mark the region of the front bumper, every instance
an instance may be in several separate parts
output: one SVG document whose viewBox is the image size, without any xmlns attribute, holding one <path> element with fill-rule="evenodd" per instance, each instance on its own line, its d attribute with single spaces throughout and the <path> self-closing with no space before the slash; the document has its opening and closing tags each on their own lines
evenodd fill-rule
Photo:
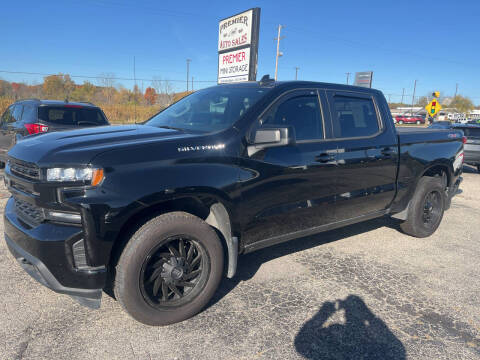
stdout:
<svg viewBox="0 0 480 360">
<path fill-rule="evenodd" d="M 40 283 L 56 292 L 69 295 L 83 305 L 93 308 L 98 308 L 101 302 L 102 290 L 106 282 L 107 273 L 105 267 L 85 270 L 77 269 L 74 263 L 72 245 L 80 240 L 83 235 L 83 229 L 75 226 L 62 225 L 47 222 L 33 228 L 30 227 L 17 217 L 13 198 L 10 198 L 7 203 L 4 216 L 5 240 L 10 251 L 27 273 Z"/>
</svg>

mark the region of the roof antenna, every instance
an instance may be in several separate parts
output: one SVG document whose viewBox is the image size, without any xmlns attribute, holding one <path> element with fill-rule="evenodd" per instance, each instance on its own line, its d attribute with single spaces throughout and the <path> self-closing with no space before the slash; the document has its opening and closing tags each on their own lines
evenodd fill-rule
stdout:
<svg viewBox="0 0 480 360">
<path fill-rule="evenodd" d="M 275 80 L 271 78 L 269 74 L 267 74 L 263 76 L 260 81 L 260 85 L 263 85 L 269 83 L 275 82 Z"/>
</svg>

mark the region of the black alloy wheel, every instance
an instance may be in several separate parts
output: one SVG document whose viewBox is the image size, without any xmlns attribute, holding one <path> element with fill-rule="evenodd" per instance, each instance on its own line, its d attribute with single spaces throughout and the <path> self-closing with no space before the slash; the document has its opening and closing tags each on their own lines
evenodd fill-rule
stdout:
<svg viewBox="0 0 480 360">
<path fill-rule="evenodd" d="M 140 284 L 142 294 L 147 302 L 152 306 L 160 308 L 165 307 L 180 306 L 190 301 L 201 292 L 208 276 L 209 268 L 209 262 L 203 259 L 208 256 L 197 240 L 187 235 L 178 235 L 169 238 L 153 249 L 150 254 L 145 260 L 140 275 Z"/>
<path fill-rule="evenodd" d="M 442 195 L 437 191 L 432 191 L 427 193 L 425 197 L 424 203 L 423 214 L 423 222 L 426 226 L 431 227 L 436 227 L 441 218 L 443 211 L 443 202 Z"/>
<path fill-rule="evenodd" d="M 447 204 L 447 200 L 445 192 L 445 184 L 440 176 L 431 177 L 425 176 L 418 181 L 415 192 L 408 206 L 406 220 L 399 225 L 403 232 L 409 235 L 420 238 L 428 237 L 434 233 L 439 226 L 443 217 L 445 207 Z"/>
<path fill-rule="evenodd" d="M 115 266 L 114 290 L 115 296 L 125 310 L 135 319 L 147 325 L 167 325 L 188 319 L 202 310 L 208 303 L 217 289 L 224 273 L 224 250 L 220 239 L 212 227 L 200 218 L 188 213 L 176 211 L 160 215 L 148 221 L 133 234 L 125 246 Z"/>
</svg>

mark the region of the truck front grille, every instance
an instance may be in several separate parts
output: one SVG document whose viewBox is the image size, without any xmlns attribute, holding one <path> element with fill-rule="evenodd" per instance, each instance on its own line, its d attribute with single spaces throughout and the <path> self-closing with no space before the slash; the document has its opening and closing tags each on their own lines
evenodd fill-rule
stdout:
<svg viewBox="0 0 480 360">
<path fill-rule="evenodd" d="M 36 226 L 45 220 L 45 217 L 43 209 L 36 206 L 27 202 L 21 200 L 17 198 L 14 198 L 15 204 L 15 208 L 17 216 L 28 224 L 31 225 Z"/>
<path fill-rule="evenodd" d="M 40 170 L 37 165 L 12 158 L 10 158 L 8 163 L 10 168 L 11 173 L 19 177 L 27 179 L 40 180 Z"/>
</svg>

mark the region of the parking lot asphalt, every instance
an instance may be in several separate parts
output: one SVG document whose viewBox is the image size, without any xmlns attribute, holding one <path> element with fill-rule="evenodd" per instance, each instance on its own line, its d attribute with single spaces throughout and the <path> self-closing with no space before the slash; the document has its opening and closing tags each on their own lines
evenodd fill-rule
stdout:
<svg viewBox="0 0 480 360">
<path fill-rule="evenodd" d="M 192 319 L 166 327 L 150 327 L 137 323 L 126 314 L 115 300 L 104 295 L 101 310 L 88 310 L 66 296 L 56 294 L 38 284 L 24 272 L 9 253 L 4 242 L 0 240 L 0 359 L 263 359 L 480 359 L 480 351 L 480 175 L 466 166 L 461 192 L 456 196 L 439 229 L 431 238 L 417 239 L 401 234 L 395 221 L 383 218 L 279 245 L 240 257 L 237 278 L 223 281 L 220 289 L 208 308 Z M 8 194 L 3 187 L 0 191 L 2 213 Z M 3 219 L 0 224 L 3 233 Z"/>
</svg>

